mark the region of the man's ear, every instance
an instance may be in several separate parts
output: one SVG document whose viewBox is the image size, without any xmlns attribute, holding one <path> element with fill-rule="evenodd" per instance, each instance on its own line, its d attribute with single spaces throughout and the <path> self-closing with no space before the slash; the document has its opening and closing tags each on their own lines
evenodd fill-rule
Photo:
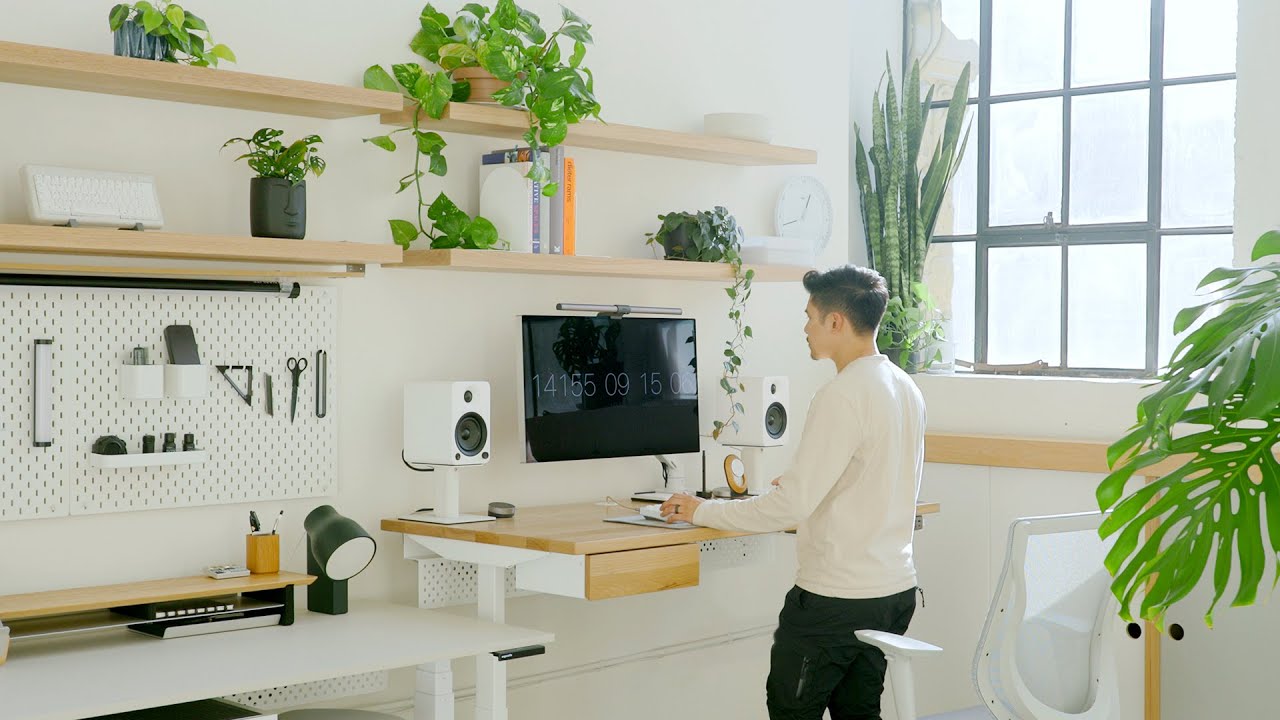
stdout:
<svg viewBox="0 0 1280 720">
<path fill-rule="evenodd" d="M 846 319 L 842 314 L 835 312 L 828 313 L 826 325 L 827 324 L 832 331 L 838 333 L 842 331 L 847 323 Z"/>
</svg>

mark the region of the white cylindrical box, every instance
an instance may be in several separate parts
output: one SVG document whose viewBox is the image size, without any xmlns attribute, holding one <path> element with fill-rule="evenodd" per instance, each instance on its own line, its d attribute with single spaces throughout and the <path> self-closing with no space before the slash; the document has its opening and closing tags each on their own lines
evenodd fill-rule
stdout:
<svg viewBox="0 0 1280 720">
<path fill-rule="evenodd" d="M 207 395 L 208 387 L 208 371 L 205 365 L 184 365 L 166 364 L 164 368 L 164 376 L 165 396 L 172 398 L 202 398 Z"/>
</svg>

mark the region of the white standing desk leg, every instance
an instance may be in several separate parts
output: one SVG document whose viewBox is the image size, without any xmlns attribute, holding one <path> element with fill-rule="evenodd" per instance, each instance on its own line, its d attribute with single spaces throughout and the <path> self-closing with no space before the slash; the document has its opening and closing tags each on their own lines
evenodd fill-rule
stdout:
<svg viewBox="0 0 1280 720">
<path fill-rule="evenodd" d="M 507 720 L 507 667 L 491 654 L 476 655 L 476 690 L 475 715 L 477 720 Z M 478 618 L 500 624 L 505 623 L 505 568 L 500 566 L 477 565 L 478 587 Z"/>
<path fill-rule="evenodd" d="M 455 700 L 453 689 L 453 676 L 449 659 L 417 666 L 417 676 L 414 720 L 454 720 Z"/>
</svg>

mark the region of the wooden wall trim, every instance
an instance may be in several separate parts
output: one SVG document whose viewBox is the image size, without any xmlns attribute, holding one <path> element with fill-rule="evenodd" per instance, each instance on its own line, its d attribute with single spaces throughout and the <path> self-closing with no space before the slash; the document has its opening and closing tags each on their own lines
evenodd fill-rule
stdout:
<svg viewBox="0 0 1280 720">
<path fill-rule="evenodd" d="M 1106 457 L 1109 441 L 1090 441 L 1056 440 L 998 436 L 931 433 L 926 435 L 925 460 L 931 463 L 1094 473 L 1105 474 L 1109 472 Z M 1159 477 L 1180 466 L 1183 462 L 1174 457 L 1142 470 L 1142 476 Z"/>
</svg>

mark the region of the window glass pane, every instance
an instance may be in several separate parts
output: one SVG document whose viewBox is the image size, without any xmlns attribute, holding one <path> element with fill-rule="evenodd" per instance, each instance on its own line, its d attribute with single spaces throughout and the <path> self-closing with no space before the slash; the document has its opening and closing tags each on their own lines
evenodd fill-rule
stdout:
<svg viewBox="0 0 1280 720">
<path fill-rule="evenodd" d="M 1042 223 L 1046 214 L 1052 211 L 1056 220 L 1061 220 L 1062 168 L 1062 98 L 1047 98 L 1034 100 L 992 104 L 990 114 L 990 200 L 989 225 L 996 226 Z"/>
<path fill-rule="evenodd" d="M 1150 0 L 1072 0 L 1072 85 L 1076 87 L 1147 80 L 1150 75 Z"/>
<path fill-rule="evenodd" d="M 1228 234 L 1189 236 L 1166 236 L 1162 238 L 1161 254 L 1160 313 L 1158 324 L 1159 334 L 1159 367 L 1167 367 L 1173 351 L 1183 336 L 1173 335 L 1173 322 L 1180 310 L 1207 302 L 1211 296 L 1197 295 L 1197 287 L 1205 275 L 1215 268 L 1233 266 L 1233 236 Z"/>
<path fill-rule="evenodd" d="M 999 0 L 992 3 L 991 94 L 995 95 L 1063 88 L 1065 0 Z"/>
<path fill-rule="evenodd" d="M 974 358 L 975 298 L 975 243 L 971 241 L 958 242 L 935 242 L 930 245 L 924 272 L 924 280 L 937 306 L 948 324 L 947 340 L 953 343 L 955 358 L 972 362 Z"/>
<path fill-rule="evenodd" d="M 977 144 L 976 105 L 970 105 L 967 110 L 958 142 L 963 141 L 965 127 L 970 129 L 968 141 L 960 160 L 960 166 L 952 179 L 940 208 L 934 234 L 938 236 L 975 234 L 977 229 Z M 936 108 L 929 113 L 921 143 L 918 165 L 922 177 L 926 164 L 932 160 L 934 150 L 941 141 L 948 108 Z"/>
<path fill-rule="evenodd" d="M 966 62 L 970 63 L 970 98 L 978 95 L 979 46 L 980 30 L 980 0 L 934 0 L 930 2 L 908 2 L 909 22 L 911 26 L 909 56 L 920 61 L 922 87 L 926 92 L 930 85 L 936 86 L 934 100 L 950 99 L 954 90 L 954 84 Z"/>
<path fill-rule="evenodd" d="M 1071 169 L 1070 224 L 1138 222 L 1147 220 L 1148 184 L 1148 164 L 1149 90 L 1078 96 L 1071 101 Z"/>
<path fill-rule="evenodd" d="M 1080 245 L 1068 247 L 1068 367 L 1141 369 L 1145 367 L 1146 329 L 1146 268 L 1147 248 L 1144 244 Z"/>
<path fill-rule="evenodd" d="M 1057 246 L 998 248 L 988 249 L 988 362 L 995 364 L 1027 363 L 1043 360 L 1054 366 L 1061 363 L 1061 248 Z"/>
<path fill-rule="evenodd" d="M 1173 78 L 1236 72 L 1237 0 L 1165 0 L 1164 49 L 1164 77 Z"/>
<path fill-rule="evenodd" d="M 1162 197 L 1162 227 L 1229 226 L 1233 224 L 1235 83 L 1228 81 L 1168 87 L 1164 90 Z"/>
</svg>

